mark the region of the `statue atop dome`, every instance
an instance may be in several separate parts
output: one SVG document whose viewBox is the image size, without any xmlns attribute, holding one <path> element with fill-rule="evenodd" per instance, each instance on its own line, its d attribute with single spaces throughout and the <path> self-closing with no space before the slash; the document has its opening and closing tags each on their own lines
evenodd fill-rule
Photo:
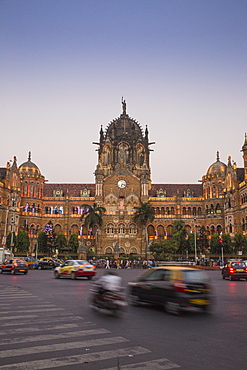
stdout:
<svg viewBox="0 0 247 370">
<path fill-rule="evenodd" d="M 126 102 L 123 98 L 122 96 L 122 105 L 123 113 L 121 114 L 126 115 Z"/>
</svg>

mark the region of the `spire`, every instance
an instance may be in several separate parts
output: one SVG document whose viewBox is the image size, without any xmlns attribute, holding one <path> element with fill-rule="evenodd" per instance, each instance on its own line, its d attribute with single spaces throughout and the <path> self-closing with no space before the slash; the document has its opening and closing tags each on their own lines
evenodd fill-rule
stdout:
<svg viewBox="0 0 247 370">
<path fill-rule="evenodd" d="M 148 133 L 149 135 L 148 129 L 146 124 L 145 134 L 145 138 L 148 139 Z"/>
<path fill-rule="evenodd" d="M 217 156 L 216 160 L 219 161 L 220 157 L 219 159 L 219 152 L 218 150 L 216 154 Z"/>
<path fill-rule="evenodd" d="M 31 161 L 31 151 L 29 151 L 28 157 L 28 161 Z"/>
<path fill-rule="evenodd" d="M 100 135 L 100 142 L 102 142 L 104 138 L 104 135 L 102 126 L 101 124 Z"/>
<path fill-rule="evenodd" d="M 247 143 L 247 134 L 245 132 L 245 136 L 244 145 L 246 145 Z"/>
</svg>

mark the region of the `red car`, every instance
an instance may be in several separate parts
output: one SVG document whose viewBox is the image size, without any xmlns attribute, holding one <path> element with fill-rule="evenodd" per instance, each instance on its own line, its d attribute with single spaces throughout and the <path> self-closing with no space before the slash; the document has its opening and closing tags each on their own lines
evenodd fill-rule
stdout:
<svg viewBox="0 0 247 370">
<path fill-rule="evenodd" d="M 25 274 L 29 273 L 28 272 L 28 265 L 26 261 L 18 258 L 14 258 L 6 262 L 0 266 L 0 273 L 7 272 L 11 273 L 12 274 L 16 274 L 17 272 Z"/>
</svg>

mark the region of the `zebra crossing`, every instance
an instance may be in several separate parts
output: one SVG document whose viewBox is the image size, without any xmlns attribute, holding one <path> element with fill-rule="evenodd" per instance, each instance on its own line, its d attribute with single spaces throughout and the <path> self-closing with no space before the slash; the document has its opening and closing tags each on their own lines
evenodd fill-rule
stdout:
<svg viewBox="0 0 247 370">
<path fill-rule="evenodd" d="M 131 343 L 129 339 L 119 336 L 115 336 L 108 330 L 101 328 L 79 316 L 72 315 L 64 310 L 18 287 L 1 285 L 0 290 L 0 370 L 8 369 L 21 370 L 51 369 L 55 368 L 66 369 L 77 369 L 128 370 L 132 369 L 153 370 L 161 370 L 178 368 L 181 367 L 165 358 L 144 361 L 145 356 L 150 359 L 155 356 L 148 349 Z M 24 300 L 28 302 L 24 306 Z"/>
</svg>

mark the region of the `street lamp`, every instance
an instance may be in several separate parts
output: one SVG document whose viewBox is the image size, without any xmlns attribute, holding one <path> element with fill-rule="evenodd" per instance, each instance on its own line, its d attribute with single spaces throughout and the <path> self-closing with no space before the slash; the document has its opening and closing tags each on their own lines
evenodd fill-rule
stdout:
<svg viewBox="0 0 247 370">
<path fill-rule="evenodd" d="M 197 252 L 196 237 L 196 218 L 194 218 L 194 237 L 195 251 L 195 264 L 197 264 Z"/>
</svg>

